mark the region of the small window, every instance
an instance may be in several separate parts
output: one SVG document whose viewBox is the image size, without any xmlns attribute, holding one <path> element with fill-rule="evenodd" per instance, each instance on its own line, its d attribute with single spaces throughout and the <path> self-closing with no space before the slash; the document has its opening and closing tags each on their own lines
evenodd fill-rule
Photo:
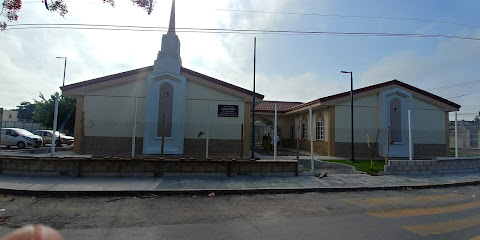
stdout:
<svg viewBox="0 0 480 240">
<path fill-rule="evenodd" d="M 307 118 L 304 116 L 302 120 L 302 139 L 307 139 L 308 126 L 307 125 Z"/>
<path fill-rule="evenodd" d="M 11 119 L 12 118 L 12 114 L 9 114 L 8 118 Z"/>
<path fill-rule="evenodd" d="M 322 113 L 319 113 L 316 118 L 316 139 L 319 140 L 324 140 L 324 117 Z"/>
</svg>

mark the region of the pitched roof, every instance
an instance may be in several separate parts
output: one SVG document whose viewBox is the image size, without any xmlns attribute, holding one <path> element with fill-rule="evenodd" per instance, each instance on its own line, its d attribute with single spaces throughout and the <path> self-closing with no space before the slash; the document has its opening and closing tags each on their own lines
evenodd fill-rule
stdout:
<svg viewBox="0 0 480 240">
<path fill-rule="evenodd" d="M 266 100 L 256 106 L 255 111 L 258 112 L 269 112 L 273 113 L 275 109 L 275 104 L 277 104 L 277 112 L 280 113 L 285 113 L 287 109 L 291 108 L 298 105 L 303 104 L 302 102 L 296 102 L 276 101 L 268 101 Z"/>
<path fill-rule="evenodd" d="M 461 106 L 444 98 L 438 96 L 423 90 L 402 82 L 395 79 L 390 81 L 354 90 L 353 91 L 354 95 L 357 94 L 373 90 L 387 86 L 392 85 L 397 85 L 403 87 L 412 91 L 426 96 L 448 105 L 454 108 L 459 109 Z M 321 98 L 305 103 L 298 105 L 292 107 L 287 109 L 286 112 L 292 111 L 298 109 L 319 103 L 337 99 L 344 97 L 350 96 L 350 91 L 341 93 Z"/>
<path fill-rule="evenodd" d="M 113 80 L 120 78 L 129 76 L 141 73 L 149 72 L 153 72 L 153 66 L 149 66 L 147 67 L 141 68 L 119 73 L 98 78 L 76 83 L 68 85 L 61 87 L 61 91 L 66 91 L 82 87 L 96 84 Z M 253 92 L 251 91 L 237 86 L 208 76 L 189 69 L 182 67 L 181 72 L 195 76 L 202 79 L 222 86 L 248 95 L 253 95 Z M 261 99 L 265 96 L 258 93 L 254 93 L 256 97 Z"/>
</svg>

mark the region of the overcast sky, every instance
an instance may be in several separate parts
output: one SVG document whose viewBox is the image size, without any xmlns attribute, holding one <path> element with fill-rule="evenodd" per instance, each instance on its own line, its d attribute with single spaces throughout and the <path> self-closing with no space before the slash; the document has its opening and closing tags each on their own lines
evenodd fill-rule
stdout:
<svg viewBox="0 0 480 240">
<path fill-rule="evenodd" d="M 395 79 L 431 92 L 462 105 L 460 119 L 472 120 L 480 109 L 480 93 L 468 94 L 480 90 L 480 41 L 439 38 L 430 38 L 288 35 L 197 33 L 178 33 L 181 43 L 181 58 L 185 67 L 251 90 L 253 74 L 253 38 L 257 36 L 257 92 L 264 94 L 266 100 L 307 101 L 349 90 L 349 76 L 338 71 L 345 70 L 354 72 L 354 89 Z M 40 0 L 25 0 L 17 22 L 9 23 L 11 29 L 0 33 L 0 106 L 7 109 L 14 108 L 21 102 L 37 100 L 40 91 L 47 96 L 54 93 L 62 83 L 64 62 L 56 56 L 68 56 L 66 84 L 69 84 L 152 65 L 161 46 L 162 32 L 50 29 L 33 29 L 15 30 L 13 25 L 31 23 L 41 24 L 56 23 L 102 24 L 168 27 L 171 0 L 158 0 L 151 16 L 128 0 L 117 0 L 115 9 L 101 0 L 75 0 L 67 1 L 69 13 L 63 18 L 57 14 L 47 11 Z M 347 32 L 377 32 L 451 35 L 480 38 L 480 0 L 449 1 L 425 0 L 384 1 L 328 0 L 176 0 L 176 15 L 177 28 L 211 28 Z M 221 9 L 295 13 L 305 13 L 304 15 L 234 11 L 225 11 Z M 473 81 L 478 82 L 437 89 L 435 88 Z M 390 19 L 386 18 L 420 19 L 433 21 L 421 21 Z M 363 18 L 344 16 L 364 16 Z M 440 23 L 453 22 L 458 24 Z"/>
</svg>

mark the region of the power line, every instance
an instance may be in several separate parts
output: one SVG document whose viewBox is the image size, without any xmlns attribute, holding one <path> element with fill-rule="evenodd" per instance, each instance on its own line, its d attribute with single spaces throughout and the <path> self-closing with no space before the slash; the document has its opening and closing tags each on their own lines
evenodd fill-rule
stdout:
<svg viewBox="0 0 480 240">
<path fill-rule="evenodd" d="M 476 80 L 474 81 L 473 81 L 461 83 L 450 85 L 448 85 L 440 87 L 432 88 L 426 90 L 433 90 L 445 88 L 450 87 L 460 86 L 469 84 L 474 83 L 480 82 L 480 80 Z"/>
<path fill-rule="evenodd" d="M 320 35 L 343 36 L 381 37 L 404 37 L 427 38 L 445 38 L 452 39 L 473 40 L 478 41 L 480 38 L 451 35 L 423 34 L 401 33 L 364 32 L 338 32 L 316 31 L 306 31 L 284 30 L 267 30 L 245 29 L 210 28 L 176 28 L 176 32 L 195 33 L 210 33 L 241 34 L 267 34 L 290 35 Z M 146 31 L 144 32 L 153 31 L 165 31 L 169 29 L 166 27 L 157 27 L 135 26 L 107 25 L 85 24 L 13 24 L 5 30 L 45 29 L 57 29 L 80 30 L 105 30 L 128 31 Z"/>
<path fill-rule="evenodd" d="M 475 115 L 480 114 L 478 112 L 476 113 L 457 113 L 457 115 Z"/>
<path fill-rule="evenodd" d="M 387 20 L 413 21 L 422 22 L 426 22 L 446 24 L 461 26 L 473 28 L 480 28 L 480 26 L 477 26 L 461 23 L 446 21 L 426 19 L 411 18 L 389 17 L 373 16 L 351 15 L 330 14 L 310 13 L 287 12 L 269 11 L 258 11 L 252 10 L 230 9 L 216 9 L 217 11 L 236 12 L 257 13 L 272 14 L 293 15 L 310 16 L 327 17 L 350 18 L 376 19 Z"/>
<path fill-rule="evenodd" d="M 472 92 L 465 94 L 460 95 L 449 98 L 447 99 L 453 99 L 465 96 L 470 95 L 477 93 L 479 93 L 480 91 L 476 91 Z"/>
</svg>

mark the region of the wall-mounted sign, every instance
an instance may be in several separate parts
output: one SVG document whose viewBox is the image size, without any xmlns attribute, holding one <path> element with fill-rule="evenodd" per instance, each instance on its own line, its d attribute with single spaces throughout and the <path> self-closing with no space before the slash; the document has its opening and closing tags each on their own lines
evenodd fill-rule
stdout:
<svg viewBox="0 0 480 240">
<path fill-rule="evenodd" d="M 218 117 L 238 117 L 238 105 L 218 105 Z"/>
</svg>

